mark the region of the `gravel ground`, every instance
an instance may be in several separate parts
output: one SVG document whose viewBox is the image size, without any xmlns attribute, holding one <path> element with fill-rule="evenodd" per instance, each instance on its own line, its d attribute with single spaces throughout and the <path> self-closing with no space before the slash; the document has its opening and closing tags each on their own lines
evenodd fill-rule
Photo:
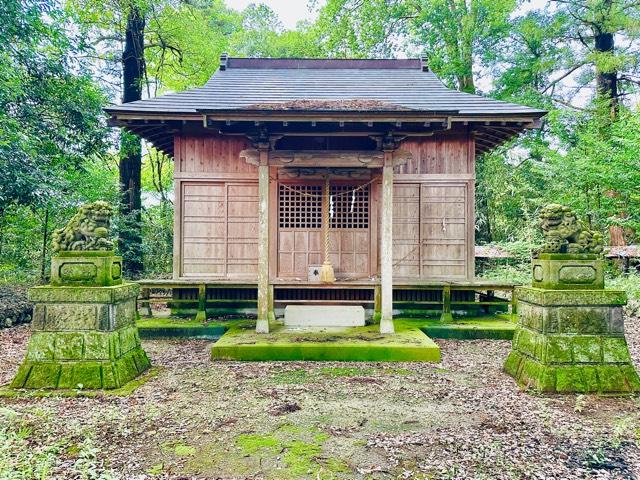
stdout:
<svg viewBox="0 0 640 480">
<path fill-rule="evenodd" d="M 520 479 L 630 479 L 640 477 L 640 403 L 638 398 L 611 398 L 592 396 L 533 396 L 520 392 L 511 378 L 500 371 L 509 349 L 509 341 L 441 341 L 443 361 L 439 364 L 416 364 L 276 362 L 268 363 L 210 362 L 208 341 L 148 341 L 143 344 L 160 373 L 127 398 L 80 398 L 0 399 L 0 478 L 34 478 L 38 472 L 34 465 L 47 461 L 44 478 L 163 478 L 384 479 L 399 478 Z M 0 331 L 0 383 L 9 382 L 23 356 L 29 329 L 23 326 Z M 640 364 L 640 320 L 629 318 L 626 327 L 634 362 Z"/>
</svg>

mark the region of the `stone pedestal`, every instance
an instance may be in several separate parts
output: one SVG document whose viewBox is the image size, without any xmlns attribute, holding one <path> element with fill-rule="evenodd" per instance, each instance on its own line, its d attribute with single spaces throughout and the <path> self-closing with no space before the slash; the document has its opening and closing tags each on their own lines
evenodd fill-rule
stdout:
<svg viewBox="0 0 640 480">
<path fill-rule="evenodd" d="M 150 363 L 141 345 L 136 325 L 136 302 L 139 286 L 131 282 L 111 286 L 44 286 L 32 288 L 29 293 L 30 300 L 35 303 L 32 328 L 33 332 L 29 342 L 26 357 L 11 385 L 12 388 L 47 389 L 112 389 L 121 387 L 149 368 Z M 113 273 L 114 260 L 107 260 L 103 265 L 109 264 Z"/>
<path fill-rule="evenodd" d="M 604 272 L 603 261 L 593 254 L 543 254 L 532 260 L 532 286 L 545 289 L 570 290 L 584 289 L 589 290 L 604 289 Z"/>
<path fill-rule="evenodd" d="M 52 257 L 51 274 L 51 286 L 107 286 L 118 285 L 122 283 L 122 257 L 114 256 L 112 251 L 69 251 L 60 253 Z"/>
<path fill-rule="evenodd" d="M 513 340 L 513 348 L 505 364 L 505 371 L 516 379 L 521 386 L 542 392 L 625 393 L 640 391 L 640 380 L 632 364 L 624 334 L 624 325 L 622 308 L 626 303 L 626 292 L 600 289 L 583 289 L 581 285 L 572 290 L 523 287 L 516 289 L 519 322 Z M 576 268 L 575 259 L 568 259 L 564 267 L 555 258 L 555 265 L 547 265 L 545 272 L 562 272 L 565 267 Z M 559 279 L 563 276 L 552 273 L 551 277 Z M 579 278 L 593 277 L 579 274 Z M 534 274 L 537 263 L 534 259 Z"/>
</svg>

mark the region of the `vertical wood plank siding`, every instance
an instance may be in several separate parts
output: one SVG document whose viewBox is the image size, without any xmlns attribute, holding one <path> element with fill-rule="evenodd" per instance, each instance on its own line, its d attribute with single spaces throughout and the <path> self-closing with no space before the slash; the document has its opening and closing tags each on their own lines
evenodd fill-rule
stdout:
<svg viewBox="0 0 640 480">
<path fill-rule="evenodd" d="M 257 167 L 247 163 L 239 157 L 240 151 L 249 147 L 248 141 L 241 137 L 219 137 L 185 136 L 176 138 L 175 148 L 176 154 L 175 163 L 176 191 L 179 197 L 175 203 L 181 207 L 176 212 L 177 240 L 175 244 L 179 250 L 173 253 L 179 257 L 173 264 L 179 268 L 179 278 L 208 278 L 255 279 L 257 274 L 258 212 Z"/>
<path fill-rule="evenodd" d="M 174 257 L 174 278 L 222 278 L 255 280 L 257 273 L 258 218 L 257 167 L 239 158 L 240 151 L 252 147 L 244 137 L 200 136 L 182 135 L 175 138 L 175 173 L 176 193 Z M 414 137 L 403 140 L 399 148 L 412 152 L 413 158 L 405 164 L 394 168 L 393 237 L 394 276 L 398 278 L 429 279 L 472 279 L 474 274 L 474 138 L 465 131 L 437 133 L 431 137 Z M 321 239 L 318 230 L 279 229 L 277 223 L 278 169 L 271 168 L 270 241 L 270 276 L 306 278 L 308 265 L 321 263 Z M 370 227 L 368 232 L 331 230 L 331 255 L 339 270 L 358 277 L 379 274 L 380 206 L 380 183 L 370 186 Z"/>
</svg>

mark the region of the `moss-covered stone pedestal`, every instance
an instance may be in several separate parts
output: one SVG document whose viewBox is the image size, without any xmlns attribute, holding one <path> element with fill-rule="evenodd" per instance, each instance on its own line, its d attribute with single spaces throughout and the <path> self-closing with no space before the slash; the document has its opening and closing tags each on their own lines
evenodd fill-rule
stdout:
<svg viewBox="0 0 640 480">
<path fill-rule="evenodd" d="M 623 306 L 626 302 L 625 292 L 600 289 L 550 289 L 530 287 L 516 288 L 519 321 L 513 340 L 513 348 L 505 363 L 505 371 L 516 379 L 521 386 L 542 392 L 568 393 L 573 392 L 618 394 L 640 391 L 640 380 L 632 364 L 624 335 Z M 568 258 L 567 265 L 575 267 L 575 259 Z M 562 265 L 554 265 L 555 271 L 562 271 Z M 600 265 L 594 271 L 601 271 Z M 600 262 L 592 259 L 588 262 Z"/>
<path fill-rule="evenodd" d="M 51 286 L 107 286 L 118 285 L 122 283 L 122 257 L 116 256 L 111 251 L 66 251 L 52 257 L 51 274 Z"/>
<path fill-rule="evenodd" d="M 30 300 L 35 303 L 32 327 L 33 332 L 29 342 L 26 357 L 11 385 L 12 388 L 44 389 L 113 389 L 120 388 L 150 367 L 150 363 L 141 345 L 136 324 L 136 300 L 139 289 L 138 284 L 126 283 L 105 274 L 104 269 L 114 272 L 119 259 L 109 255 L 87 256 L 78 255 L 64 258 L 72 258 L 71 264 L 81 264 L 80 268 L 72 267 L 73 272 L 86 271 L 84 281 L 91 284 L 98 282 L 121 284 L 105 286 L 43 286 L 32 288 L 29 293 Z M 79 283 L 78 275 L 74 274 L 72 280 L 61 274 L 59 281 Z M 98 259 L 97 264 L 85 261 L 74 262 L 81 258 Z M 54 259 L 53 265 L 65 264 L 63 260 Z"/>
<path fill-rule="evenodd" d="M 584 289 L 589 290 L 598 290 L 604 288 L 604 272 L 603 263 L 596 254 L 559 254 L 541 253 L 539 257 L 532 260 L 532 286 L 545 289 L 568 290 Z"/>
</svg>

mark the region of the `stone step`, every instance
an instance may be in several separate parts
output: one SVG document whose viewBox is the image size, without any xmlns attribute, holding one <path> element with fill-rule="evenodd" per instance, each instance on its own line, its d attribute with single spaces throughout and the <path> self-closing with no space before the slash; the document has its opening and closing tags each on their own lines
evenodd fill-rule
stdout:
<svg viewBox="0 0 640 480">
<path fill-rule="evenodd" d="M 363 306 L 343 305 L 289 305 L 285 307 L 284 324 L 287 327 L 342 327 L 365 326 L 365 312 Z"/>
</svg>

